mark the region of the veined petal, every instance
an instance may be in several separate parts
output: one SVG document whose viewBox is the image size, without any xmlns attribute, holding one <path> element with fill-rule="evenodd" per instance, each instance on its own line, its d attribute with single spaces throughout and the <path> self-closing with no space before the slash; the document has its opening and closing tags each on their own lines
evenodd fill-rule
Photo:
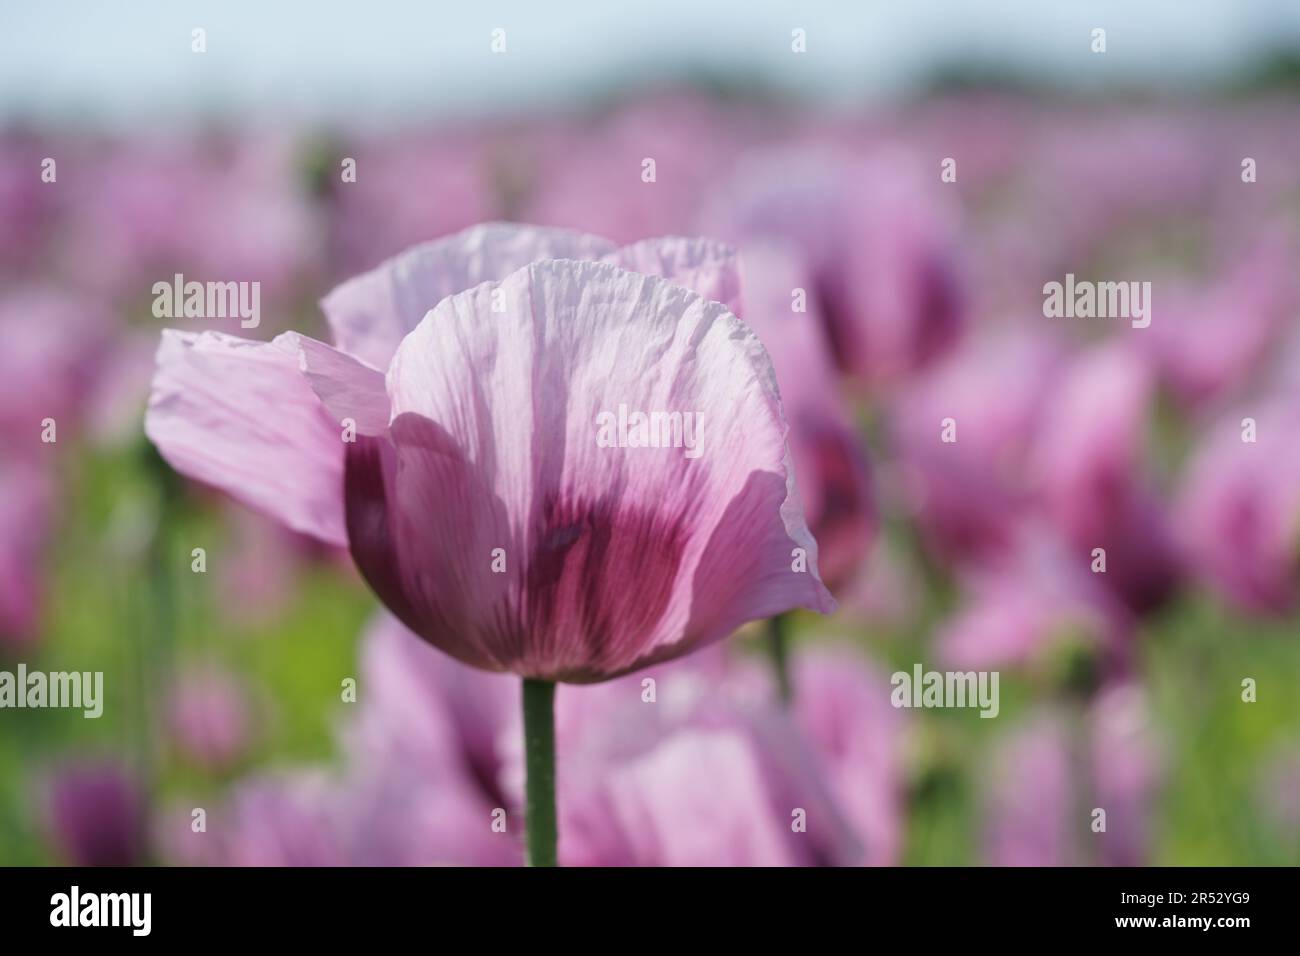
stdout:
<svg viewBox="0 0 1300 956">
<path fill-rule="evenodd" d="M 400 346 L 387 375 L 394 416 L 390 441 L 359 442 L 349 453 L 347 498 L 354 557 L 374 587 L 412 630 L 468 663 L 532 676 L 580 682 L 600 680 L 725 637 L 746 621 L 802 606 L 828 612 L 834 604 L 816 573 L 816 550 L 794 491 L 781 410 L 770 362 L 754 334 L 728 311 L 675 284 L 601 263 L 550 260 L 443 301 Z"/>
<path fill-rule="evenodd" d="M 299 368 L 326 409 L 341 423 L 350 418 L 355 422 L 357 434 L 370 435 L 382 434 L 388 428 L 390 409 L 383 373 L 341 351 L 316 340 L 293 333 L 287 333 L 281 338 L 296 345 L 300 354 Z"/>
<path fill-rule="evenodd" d="M 301 370 L 297 336 L 282 336 L 271 342 L 258 342 L 214 332 L 196 334 L 165 330 L 161 341 L 144 430 L 166 460 L 183 474 L 221 489 L 240 501 L 281 521 L 289 527 L 334 545 L 346 546 L 342 497 L 343 445 L 340 427 L 329 415 Z"/>
<path fill-rule="evenodd" d="M 331 327 L 337 347 L 380 369 L 385 369 L 401 341 L 443 298 L 486 282 L 500 280 L 527 264 L 544 259 L 596 259 L 614 250 L 614 244 L 599 237 L 562 229 L 499 223 L 486 223 L 416 246 L 335 288 L 320 303 Z"/>
<path fill-rule="evenodd" d="M 623 247 L 606 256 L 604 260 L 629 271 L 662 277 L 691 290 L 711 301 L 722 302 L 733 314 L 740 315 L 740 273 L 735 250 L 727 244 L 706 238 L 670 236 L 648 239 Z"/>
</svg>

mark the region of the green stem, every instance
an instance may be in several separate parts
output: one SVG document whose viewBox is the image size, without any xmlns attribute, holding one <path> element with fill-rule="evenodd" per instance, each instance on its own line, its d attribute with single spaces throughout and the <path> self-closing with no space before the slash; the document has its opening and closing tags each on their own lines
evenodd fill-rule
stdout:
<svg viewBox="0 0 1300 956">
<path fill-rule="evenodd" d="M 549 681 L 524 678 L 522 693 L 526 772 L 526 816 L 528 865 L 553 867 L 557 865 L 557 837 L 555 781 L 554 710 L 555 683 Z"/>
<path fill-rule="evenodd" d="M 788 649 L 787 620 L 785 615 L 775 615 L 767 620 L 767 634 L 768 646 L 781 703 L 788 706 L 793 700 L 794 690 L 788 662 Z"/>
</svg>

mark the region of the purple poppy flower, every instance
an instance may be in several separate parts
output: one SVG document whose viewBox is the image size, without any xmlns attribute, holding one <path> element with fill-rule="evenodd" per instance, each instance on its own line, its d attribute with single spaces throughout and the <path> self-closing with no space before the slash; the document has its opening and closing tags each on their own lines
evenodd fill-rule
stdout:
<svg viewBox="0 0 1300 956">
<path fill-rule="evenodd" d="M 809 264 L 814 284 L 808 293 L 817 298 L 836 365 L 853 379 L 871 386 L 898 381 L 942 355 L 957 341 L 965 323 L 965 297 L 956 250 L 955 220 L 937 177 L 923 176 L 917 157 L 885 149 L 865 157 L 848 155 L 841 149 L 808 150 L 785 147 L 756 153 L 746 158 L 704 214 L 704 229 L 736 243 L 766 239 L 795 245 Z"/>
<path fill-rule="evenodd" d="M 1149 479 L 1145 461 L 1147 429 L 1154 384 L 1144 364 L 1131 352 L 1111 344 L 1075 358 L 1047 405 L 1033 462 L 1045 512 L 1083 558 L 1100 548 L 1105 550 L 1106 570 L 1101 578 L 1135 612 L 1145 612 L 1159 605 L 1169 596 L 1181 576 L 1181 559 L 1170 524 Z"/>
<path fill-rule="evenodd" d="M 128 866 L 143 862 L 145 852 L 143 795 L 124 767 L 109 761 L 94 760 L 69 764 L 53 771 L 46 796 L 46 819 L 54 844 L 70 864 L 80 866 Z"/>
<path fill-rule="evenodd" d="M 824 581 L 833 592 L 846 585 L 867 558 L 875 530 L 876 515 L 866 450 L 836 389 L 836 377 L 814 301 L 799 302 L 798 290 L 810 288 L 809 278 L 793 251 L 770 246 L 746 247 L 741 257 L 743 303 L 737 313 L 760 336 L 773 362 L 790 431 L 789 442 L 807 521 L 819 547 L 819 567 Z"/>
<path fill-rule="evenodd" d="M 191 762 L 206 769 L 218 771 L 231 767 L 247 750 L 252 732 L 251 702 L 247 692 L 235 676 L 212 664 L 183 670 L 175 679 L 166 701 L 168 728 L 173 745 Z"/>
<path fill-rule="evenodd" d="M 324 305 L 345 352 L 292 333 L 262 344 L 216 335 L 165 334 L 145 429 L 173 465 L 333 543 L 347 542 L 359 567 L 384 602 L 416 632 L 465 663 L 543 680 L 596 681 L 721 640 L 745 622 L 801 606 L 828 612 L 834 604 L 816 573 L 816 544 L 807 530 L 794 489 L 781 408 L 770 363 L 755 335 L 724 307 L 670 282 L 601 263 L 553 260 L 526 265 L 499 281 L 443 298 L 470 271 L 483 275 L 563 246 L 592 248 L 597 242 L 566 234 L 494 226 L 415 250 L 331 295 Z M 705 424 L 691 445 L 687 415 Z M 395 346 L 385 376 L 374 363 Z M 628 437 L 629 408 L 644 422 Z"/>
<path fill-rule="evenodd" d="M 1295 392 L 1283 392 L 1252 405 L 1215 427 L 1196 451 L 1184 477 L 1177 507 L 1180 533 L 1197 573 L 1233 603 L 1248 610 L 1281 613 L 1295 606 L 1300 585 L 1300 450 L 1294 437 L 1300 433 L 1300 403 Z"/>
<path fill-rule="evenodd" d="M 1154 802 L 1163 774 L 1163 763 L 1142 692 L 1134 685 L 1121 683 L 1106 687 L 1084 714 L 1041 713 L 1000 742 L 994 757 L 987 796 L 985 846 L 988 863 L 1001 866 L 1140 865 L 1147 860 Z"/>
</svg>

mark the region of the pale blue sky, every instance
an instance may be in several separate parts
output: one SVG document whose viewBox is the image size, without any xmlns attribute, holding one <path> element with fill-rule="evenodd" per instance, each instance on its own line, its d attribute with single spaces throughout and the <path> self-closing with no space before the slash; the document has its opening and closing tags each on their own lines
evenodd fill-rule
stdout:
<svg viewBox="0 0 1300 956">
<path fill-rule="evenodd" d="M 1300 47 L 1300 2 L 1289 0 L 638 0 L 322 0 L 299 3 L 239 0 L 0 0 L 0 121 L 20 117 L 52 122 L 167 123 L 218 113 L 362 121 L 526 111 L 573 102 L 638 78 L 662 80 L 691 65 L 761 74 L 781 90 L 827 104 L 893 95 L 943 63 L 972 59 L 1024 69 L 1053 82 L 1099 87 L 1122 82 L 1177 88 L 1209 83 L 1248 64 L 1272 43 Z M 1108 29 L 1108 53 L 1099 57 L 1088 52 L 1089 32 L 1095 25 Z M 792 27 L 807 29 L 809 52 L 801 57 L 789 52 Z M 494 26 L 507 30 L 508 54 L 492 56 L 488 38 Z M 208 53 L 190 53 L 190 29 L 207 28 Z"/>
</svg>

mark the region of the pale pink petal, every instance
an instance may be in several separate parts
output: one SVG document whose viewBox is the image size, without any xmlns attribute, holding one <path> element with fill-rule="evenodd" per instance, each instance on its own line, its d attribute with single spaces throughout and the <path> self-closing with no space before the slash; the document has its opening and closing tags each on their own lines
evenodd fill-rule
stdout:
<svg viewBox="0 0 1300 956">
<path fill-rule="evenodd" d="M 508 675 L 491 674 L 464 666 L 430 646 L 385 612 L 366 630 L 361 647 L 361 682 L 366 688 L 348 736 L 349 749 L 358 764 L 377 774 L 386 766 L 404 766 L 418 770 L 427 778 L 444 782 L 453 777 L 466 783 L 475 782 L 500 804 L 496 785 L 502 757 L 497 748 L 503 727 L 518 719 L 519 683 Z"/>
<path fill-rule="evenodd" d="M 240 785 L 208 824 L 208 864 L 244 867 L 277 866 L 340 866 L 350 861 L 344 828 L 348 807 L 336 777 L 322 770 L 304 769 L 253 778 Z"/>
<path fill-rule="evenodd" d="M 663 237 L 641 241 L 621 248 L 602 259 L 629 271 L 666 278 L 697 293 L 706 299 L 722 303 L 735 314 L 740 315 L 740 276 L 735 250 L 723 243 L 703 238 Z"/>
<path fill-rule="evenodd" d="M 796 864 L 789 837 L 790 813 L 778 810 L 754 744 L 740 730 L 691 730 L 675 734 L 641 756 L 605 770 L 587 791 L 578 787 L 563 804 L 560 851 L 565 865 L 714 866 L 783 866 Z"/>
<path fill-rule="evenodd" d="M 282 338 L 300 349 L 300 369 L 324 406 L 339 423 L 348 419 L 354 420 L 358 434 L 367 435 L 382 434 L 389 424 L 390 404 L 385 386 L 383 373 L 339 350 L 313 339 L 293 333 L 286 333 Z"/>
<path fill-rule="evenodd" d="M 864 851 L 858 862 L 874 865 L 897 864 L 902 851 L 906 781 L 903 775 L 904 722 L 902 712 L 891 706 L 889 685 L 883 676 L 869 670 L 861 658 L 844 651 L 821 651 L 800 656 L 795 666 L 795 718 L 811 742 L 839 804 L 857 835 Z"/>
<path fill-rule="evenodd" d="M 166 460 L 185 475 L 223 490 L 241 502 L 283 522 L 286 526 L 334 545 L 347 545 L 342 501 L 343 453 L 342 429 L 323 407 L 302 371 L 298 337 L 282 336 L 267 344 L 212 332 L 194 334 L 165 330 L 160 347 L 144 430 Z"/>
<path fill-rule="evenodd" d="M 489 281 L 498 281 L 527 264 L 544 259 L 595 259 L 615 249 L 609 240 L 568 230 L 500 223 L 487 223 L 414 247 L 334 289 L 321 302 L 338 347 L 378 369 L 385 369 L 402 339 L 445 297 Z"/>
</svg>

